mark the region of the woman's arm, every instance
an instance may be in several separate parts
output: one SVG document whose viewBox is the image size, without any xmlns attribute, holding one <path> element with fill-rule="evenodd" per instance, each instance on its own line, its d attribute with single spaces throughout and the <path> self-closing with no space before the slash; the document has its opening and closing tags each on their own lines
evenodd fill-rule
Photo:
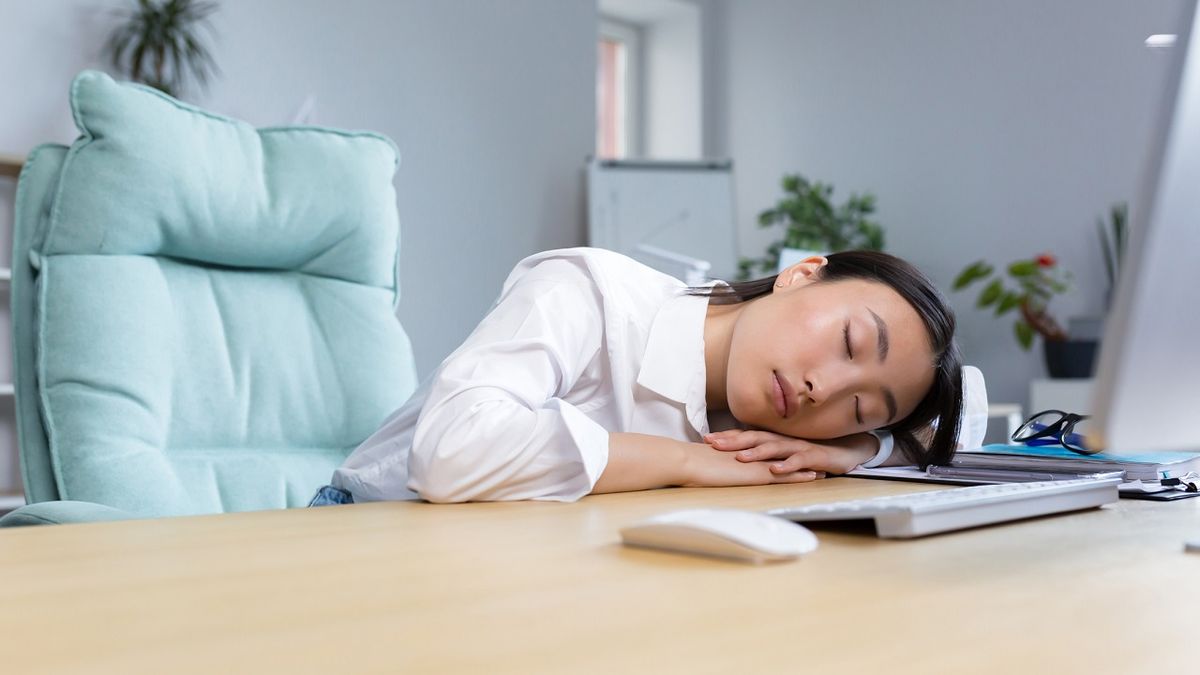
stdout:
<svg viewBox="0 0 1200 675">
<path fill-rule="evenodd" d="M 786 473 L 773 472 L 767 462 L 742 462 L 736 457 L 703 443 L 692 443 L 650 435 L 630 433 L 610 433 L 609 438 L 609 452 L 607 466 L 592 490 L 592 494 L 630 491 L 675 486 L 732 486 L 806 482 L 825 476 L 821 471 L 794 471 Z"/>
<path fill-rule="evenodd" d="M 539 499 L 572 501 L 588 493 L 604 467 L 609 433 L 566 399 L 571 389 L 601 347 L 603 333 L 601 297 L 582 271 L 569 262 L 553 260 L 540 264 L 505 289 L 497 303 L 464 343 L 442 363 L 429 385 L 429 392 L 415 427 L 408 464 L 408 487 L 428 501 L 445 502 Z"/>
<path fill-rule="evenodd" d="M 735 430 L 712 433 L 705 438 L 713 447 L 737 457 L 740 461 L 761 463 L 770 462 L 770 469 L 778 475 L 809 469 L 835 474 L 847 473 L 875 456 L 879 449 L 879 440 L 870 434 L 859 433 L 828 440 L 807 440 L 759 430 Z M 882 466 L 902 466 L 914 463 L 897 448 Z M 925 427 L 913 433 L 917 441 L 926 446 L 931 442 L 933 431 L 932 427 Z"/>
<path fill-rule="evenodd" d="M 829 440 L 807 440 L 759 430 L 730 430 L 711 434 L 706 439 L 715 448 L 743 462 L 762 463 L 777 475 L 784 475 L 801 470 L 812 470 L 835 474 L 844 474 L 874 457 L 879 447 L 879 441 L 870 434 L 860 433 Z M 897 451 L 885 464 L 891 465 L 901 458 Z"/>
</svg>

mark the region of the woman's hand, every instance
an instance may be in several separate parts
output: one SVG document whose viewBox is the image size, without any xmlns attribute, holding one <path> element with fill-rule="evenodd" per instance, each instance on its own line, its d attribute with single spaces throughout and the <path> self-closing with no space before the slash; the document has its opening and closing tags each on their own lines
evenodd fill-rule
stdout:
<svg viewBox="0 0 1200 675">
<path fill-rule="evenodd" d="M 872 458 L 878 450 L 878 440 L 870 434 L 861 433 L 830 440 L 811 441 L 759 430 L 735 430 L 710 433 L 704 438 L 713 448 L 731 454 L 739 461 L 768 467 L 769 471 L 778 476 L 785 476 L 804 471 L 844 474 Z"/>
<path fill-rule="evenodd" d="M 689 443 L 684 456 L 683 479 L 679 484 L 686 487 L 713 487 L 763 485 L 781 483 L 797 483 L 808 482 L 825 477 L 825 472 L 811 470 L 789 471 L 775 470 L 770 463 L 747 460 L 730 453 L 720 451 L 706 444 Z"/>
</svg>

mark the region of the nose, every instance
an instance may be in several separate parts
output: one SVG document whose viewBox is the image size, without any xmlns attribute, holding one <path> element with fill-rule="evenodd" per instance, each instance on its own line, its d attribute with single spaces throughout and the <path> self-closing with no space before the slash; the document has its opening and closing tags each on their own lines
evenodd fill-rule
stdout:
<svg viewBox="0 0 1200 675">
<path fill-rule="evenodd" d="M 813 406 L 821 405 L 828 398 L 828 389 L 824 386 L 819 386 L 813 381 L 818 378 L 810 376 L 805 378 L 804 383 L 807 389 L 807 396 Z"/>
<path fill-rule="evenodd" d="M 806 393 L 802 392 L 802 396 L 806 395 L 814 406 L 818 406 L 829 400 L 838 396 L 843 392 L 854 389 L 857 385 L 855 372 L 849 368 L 827 367 L 806 374 L 804 378 Z"/>
</svg>

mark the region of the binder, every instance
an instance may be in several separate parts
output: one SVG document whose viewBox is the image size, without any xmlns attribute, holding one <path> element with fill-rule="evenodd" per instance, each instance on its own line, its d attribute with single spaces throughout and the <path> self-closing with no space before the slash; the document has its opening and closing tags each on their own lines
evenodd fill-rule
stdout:
<svg viewBox="0 0 1200 675">
<path fill-rule="evenodd" d="M 1051 472 L 1076 473 L 1111 471 L 1124 471 L 1125 480 L 1159 480 L 1184 477 L 1191 472 L 1200 472 L 1200 452 L 1163 452 L 1129 455 L 1099 454 L 1083 455 L 1058 445 L 1035 446 L 992 444 L 971 450 L 958 452 L 950 465 L 957 467 L 1020 470 L 1035 470 Z"/>
</svg>

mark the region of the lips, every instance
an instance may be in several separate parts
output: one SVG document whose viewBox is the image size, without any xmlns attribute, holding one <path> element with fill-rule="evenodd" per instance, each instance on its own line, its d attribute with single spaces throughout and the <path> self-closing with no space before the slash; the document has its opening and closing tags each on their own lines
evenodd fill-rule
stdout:
<svg viewBox="0 0 1200 675">
<path fill-rule="evenodd" d="M 776 411 L 782 418 L 787 418 L 791 413 L 792 406 L 789 402 L 794 396 L 794 392 L 786 379 L 780 375 L 777 371 L 773 371 L 773 378 L 774 400 Z"/>
</svg>

